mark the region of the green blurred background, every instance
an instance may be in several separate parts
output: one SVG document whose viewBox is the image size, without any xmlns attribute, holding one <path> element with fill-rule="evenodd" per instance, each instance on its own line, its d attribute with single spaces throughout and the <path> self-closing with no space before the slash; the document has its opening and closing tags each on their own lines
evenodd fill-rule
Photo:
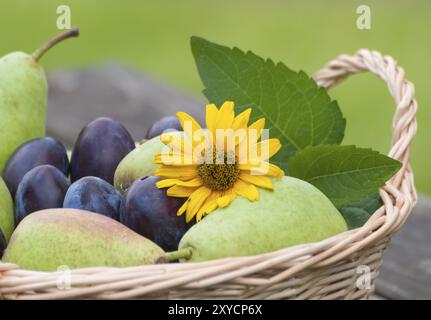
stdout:
<svg viewBox="0 0 431 320">
<path fill-rule="evenodd" d="M 429 33 L 431 29 L 431 1 L 305 1 L 278 1 L 274 0 L 258 1 L 223 1 L 188 0 L 176 1 L 117 0 L 99 1 L 92 0 L 56 1 L 0 0 L 0 55 L 17 49 L 30 52 L 58 31 L 56 27 L 57 5 L 66 4 L 72 8 L 72 24 L 81 27 L 81 37 L 79 42 L 71 41 L 63 44 L 45 56 L 42 63 L 49 71 L 61 68 L 80 68 L 100 62 L 116 60 L 123 61 L 154 77 L 191 92 L 201 97 L 202 85 L 199 80 L 189 46 L 190 35 L 198 35 L 218 43 L 253 51 L 261 56 L 283 61 L 292 69 L 302 69 L 311 75 L 328 61 L 341 53 L 353 53 L 360 48 L 372 48 L 393 56 L 405 68 L 407 77 L 415 84 L 419 106 L 419 133 L 413 145 L 413 166 L 419 191 L 431 195 L 431 173 L 428 169 L 430 151 L 431 92 L 429 88 L 431 43 Z M 390 141 L 391 121 L 394 105 L 384 83 L 372 75 L 365 74 L 352 77 L 341 86 L 331 91 L 331 96 L 337 99 L 347 119 L 347 129 L 345 143 L 372 147 L 382 152 L 387 152 Z M 370 6 L 372 15 L 371 30 L 359 30 L 356 26 L 356 8 L 363 3 Z"/>
</svg>

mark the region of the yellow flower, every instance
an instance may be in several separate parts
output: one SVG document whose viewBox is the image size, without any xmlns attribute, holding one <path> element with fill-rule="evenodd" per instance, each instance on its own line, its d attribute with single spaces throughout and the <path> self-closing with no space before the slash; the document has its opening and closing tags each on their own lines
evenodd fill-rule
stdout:
<svg viewBox="0 0 431 320">
<path fill-rule="evenodd" d="M 277 166 L 268 162 L 269 158 L 278 152 L 281 147 L 280 141 L 276 139 L 263 139 L 265 119 L 260 119 L 248 126 L 251 109 L 247 109 L 235 117 L 233 102 L 227 101 L 219 109 L 213 104 L 206 105 L 206 129 L 202 129 L 194 118 L 183 112 L 178 112 L 177 115 L 185 134 L 171 133 L 162 134 L 161 141 L 168 146 L 168 150 L 156 155 L 155 162 L 161 165 L 154 174 L 164 179 L 157 183 L 157 188 L 167 188 L 168 196 L 188 198 L 176 214 L 179 216 L 185 213 L 187 223 L 195 217 L 198 222 L 206 215 L 218 208 L 226 207 L 238 196 L 244 197 L 251 201 L 256 201 L 259 197 L 258 187 L 273 190 L 273 185 L 270 178 L 281 178 L 285 173 Z"/>
</svg>

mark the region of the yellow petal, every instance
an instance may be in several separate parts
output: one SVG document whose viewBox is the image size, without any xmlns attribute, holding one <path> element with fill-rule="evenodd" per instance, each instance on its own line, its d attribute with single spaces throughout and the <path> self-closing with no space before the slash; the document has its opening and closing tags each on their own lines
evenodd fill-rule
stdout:
<svg viewBox="0 0 431 320">
<path fill-rule="evenodd" d="M 181 181 L 177 179 L 163 179 L 165 180 L 161 180 L 155 183 L 158 188 L 165 188 L 170 187 L 176 185 L 177 181 Z"/>
<path fill-rule="evenodd" d="M 190 139 L 186 139 L 182 136 L 177 133 L 165 133 L 160 136 L 161 142 L 165 144 L 167 146 L 175 153 L 185 154 L 189 155 L 192 154 L 193 149 L 193 145 Z M 163 152 L 167 152 L 164 149 Z"/>
<path fill-rule="evenodd" d="M 155 170 L 155 175 L 160 177 L 169 178 L 174 178 L 187 180 L 190 179 L 197 177 L 197 166 L 195 165 L 182 166 L 180 167 L 177 166 L 161 165 L 162 166 Z"/>
<path fill-rule="evenodd" d="M 268 172 L 265 174 L 268 176 L 279 178 L 283 177 L 285 174 L 285 173 L 282 169 L 275 165 L 270 163 L 268 168 Z"/>
<path fill-rule="evenodd" d="M 250 171 L 253 170 L 257 170 L 266 163 L 268 163 L 265 161 L 260 161 L 257 163 L 239 163 L 238 165 L 238 169 L 241 170 L 246 170 Z"/>
<path fill-rule="evenodd" d="M 218 206 L 217 203 L 217 199 L 220 195 L 220 193 L 216 191 L 212 191 L 211 193 L 205 201 L 205 202 L 199 210 L 196 216 L 196 221 L 199 222 L 202 218 L 204 216 L 215 210 Z"/>
<path fill-rule="evenodd" d="M 177 212 L 177 216 L 181 216 L 186 210 L 188 206 L 189 202 L 188 198 L 187 201 L 186 200 L 182 206 L 181 206 Z"/>
<path fill-rule="evenodd" d="M 261 135 L 263 128 L 264 130 L 265 124 L 265 118 L 261 118 L 253 123 L 247 128 L 250 130 L 255 130 L 256 132 L 256 134 L 251 136 L 254 138 L 255 136 L 258 140 Z M 257 140 L 256 141 L 257 143 Z"/>
<path fill-rule="evenodd" d="M 189 197 L 192 193 L 196 191 L 198 189 L 195 187 L 186 187 L 175 185 L 167 189 L 167 195 L 173 197 Z"/>
<path fill-rule="evenodd" d="M 251 112 L 251 108 L 248 108 L 237 116 L 235 118 L 232 124 L 232 128 L 233 130 L 242 129 L 247 127 Z"/>
<path fill-rule="evenodd" d="M 241 196 L 246 198 L 251 201 L 257 201 L 259 197 L 259 193 L 256 187 L 252 184 L 245 182 L 241 180 L 237 180 L 234 186 L 234 189 L 235 193 Z"/>
<path fill-rule="evenodd" d="M 216 127 L 216 129 L 227 129 L 232 127 L 232 123 L 234 119 L 235 114 L 234 113 L 234 103 L 230 101 L 225 101 L 227 102 L 224 102 L 220 109 L 218 113 Z"/>
<path fill-rule="evenodd" d="M 202 182 L 200 178 L 196 178 L 186 181 L 185 181 L 177 179 L 165 179 L 157 182 L 156 185 L 159 188 L 163 188 L 170 187 L 176 185 L 186 187 L 198 187 L 202 185 Z"/>
<path fill-rule="evenodd" d="M 232 128 L 234 132 L 235 138 L 235 144 L 236 146 L 242 142 L 243 141 L 247 139 L 248 131 L 247 127 L 251 112 L 251 108 L 248 108 L 236 117 L 235 118 L 232 125 Z"/>
<path fill-rule="evenodd" d="M 182 140 L 183 138 L 183 136 L 179 134 L 177 133 L 179 132 L 165 132 L 160 135 L 160 141 L 165 144 L 167 144 L 174 140 Z"/>
<path fill-rule="evenodd" d="M 187 181 L 180 181 L 176 184 L 178 185 L 188 187 L 198 187 L 202 185 L 202 180 L 199 178 L 195 178 Z"/>
<path fill-rule="evenodd" d="M 177 116 L 182 127 L 184 131 L 191 141 L 193 141 L 193 135 L 200 130 L 201 130 L 201 127 L 197 121 L 191 116 L 184 112 L 177 112 Z"/>
<path fill-rule="evenodd" d="M 202 217 L 203 217 L 209 214 L 213 211 L 217 209 L 218 207 L 217 201 L 214 200 L 206 206 L 201 208 L 198 212 L 196 216 L 196 220 L 197 222 L 201 221 Z"/>
<path fill-rule="evenodd" d="M 238 168 L 239 170 L 250 171 L 247 173 L 254 172 L 258 174 L 272 177 L 276 177 L 278 178 L 284 176 L 284 171 L 277 166 L 273 164 L 269 163 L 265 161 L 260 161 L 259 163 L 255 164 L 238 164 Z"/>
<path fill-rule="evenodd" d="M 256 152 L 253 150 L 249 156 L 253 160 L 257 155 L 257 159 L 262 160 L 266 160 L 270 158 L 280 150 L 281 146 L 279 139 L 274 138 L 261 141 L 256 144 Z"/>
<path fill-rule="evenodd" d="M 236 147 L 235 151 L 238 156 L 240 163 L 246 163 L 250 157 L 250 151 L 253 148 L 257 149 L 256 144 L 260 137 L 264 128 L 265 123 L 265 119 L 261 118 L 249 126 L 247 130 L 247 139 L 242 139 Z"/>
<path fill-rule="evenodd" d="M 161 153 L 157 154 L 154 158 L 154 163 L 158 164 L 171 165 L 182 166 L 187 165 L 191 165 L 195 163 L 194 158 L 190 155 L 185 155 L 171 150 L 170 152 L 166 153 Z"/>
<path fill-rule="evenodd" d="M 214 137 L 217 121 L 218 111 L 217 107 L 213 104 L 208 104 L 206 107 L 206 124 L 207 128 L 211 133 Z"/>
<path fill-rule="evenodd" d="M 207 198 L 211 193 L 210 189 L 204 186 L 202 186 L 192 193 L 189 198 L 189 204 L 186 211 L 186 222 L 190 222 L 197 213 Z"/>
<path fill-rule="evenodd" d="M 230 191 L 226 191 L 225 194 L 217 199 L 217 205 L 221 208 L 223 208 L 229 205 L 236 197 L 236 193 L 233 192 L 233 190 L 228 190 Z"/>
<path fill-rule="evenodd" d="M 264 188 L 273 190 L 273 185 L 271 181 L 268 177 L 265 176 L 253 175 L 243 172 L 241 172 L 238 178 L 245 182 L 251 183 L 259 187 L 260 187 Z"/>
</svg>

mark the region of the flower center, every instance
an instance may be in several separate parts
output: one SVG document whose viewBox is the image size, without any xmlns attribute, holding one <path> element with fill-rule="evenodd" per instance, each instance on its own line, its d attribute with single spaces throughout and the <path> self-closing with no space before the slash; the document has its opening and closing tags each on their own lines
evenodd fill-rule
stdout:
<svg viewBox="0 0 431 320">
<path fill-rule="evenodd" d="M 212 163 L 203 163 L 198 165 L 197 172 L 204 185 L 212 190 L 219 191 L 225 191 L 231 189 L 237 180 L 238 179 L 240 170 L 235 160 L 234 163 L 229 163 L 229 157 L 225 154 L 223 154 L 218 157 L 216 152 L 214 150 L 213 155 Z M 216 163 L 221 162 L 223 163 Z"/>
</svg>

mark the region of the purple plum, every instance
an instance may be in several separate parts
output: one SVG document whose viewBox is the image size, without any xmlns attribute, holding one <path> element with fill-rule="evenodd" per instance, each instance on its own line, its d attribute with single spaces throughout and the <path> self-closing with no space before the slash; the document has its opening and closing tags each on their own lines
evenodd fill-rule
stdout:
<svg viewBox="0 0 431 320">
<path fill-rule="evenodd" d="M 111 185 L 107 182 L 97 177 L 84 177 L 73 183 L 70 187 L 66 194 L 63 205 L 64 208 L 72 208 L 90 211 L 104 215 L 118 221 L 119 219 L 119 209 L 122 197 L 120 193 Z"/>
<path fill-rule="evenodd" d="M 42 138 L 36 139 L 27 142 L 20 146 L 13 154 L 8 161 L 2 173 L 3 178 L 13 198 L 14 197 L 19 184 L 26 173 L 37 166 L 46 164 L 54 166 L 59 170 L 67 177 L 69 173 L 69 161 L 65 147 L 56 139 L 49 137 Z"/>
<path fill-rule="evenodd" d="M 121 160 L 131 151 L 135 148 L 135 143 L 131 135 L 122 124 L 109 118 L 98 118 L 82 129 L 76 142 L 73 150 L 71 162 L 71 178 L 72 182 L 76 181 L 83 177 L 90 176 L 98 177 L 112 184 L 115 171 Z"/>
<path fill-rule="evenodd" d="M 66 192 L 69 188 L 70 182 L 62 172 L 55 167 L 50 165 L 42 165 L 32 169 L 27 173 L 26 173 L 18 187 L 15 197 L 15 219 L 17 224 L 27 215 L 40 210 L 54 208 L 61 208 L 63 203 Z"/>
<path fill-rule="evenodd" d="M 182 131 L 182 128 L 180 123 L 176 116 L 168 116 L 162 118 L 154 123 L 149 129 L 146 134 L 145 138 L 147 139 L 151 139 L 162 134 L 164 132 L 178 131 Z"/>
<path fill-rule="evenodd" d="M 166 251 L 178 250 L 179 241 L 192 224 L 187 224 L 184 217 L 176 214 L 178 210 L 184 202 L 185 198 L 168 197 L 166 193 L 166 189 L 159 189 L 155 184 L 159 179 L 152 176 L 136 180 L 129 188 L 123 198 L 120 211 L 120 222 L 145 237 L 153 241 Z"/>
</svg>

